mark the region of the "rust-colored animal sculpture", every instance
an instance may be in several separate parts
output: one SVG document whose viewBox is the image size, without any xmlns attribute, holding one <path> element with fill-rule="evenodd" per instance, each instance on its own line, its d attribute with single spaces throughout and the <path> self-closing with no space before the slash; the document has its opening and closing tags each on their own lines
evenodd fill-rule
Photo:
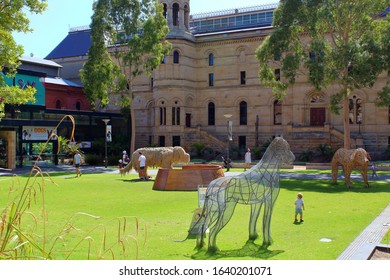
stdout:
<svg viewBox="0 0 390 280">
<path fill-rule="evenodd" d="M 130 172 L 133 169 L 139 173 L 140 173 L 139 162 L 138 160 L 140 151 L 146 158 L 146 168 L 151 167 L 172 168 L 173 163 L 188 163 L 190 160 L 190 156 L 183 148 L 179 146 L 173 147 L 149 147 L 137 149 L 132 155 L 129 164 L 124 168 L 120 169 L 120 174 L 123 175 Z M 146 170 L 143 171 L 146 172 Z"/>
<path fill-rule="evenodd" d="M 349 149 L 341 148 L 337 150 L 332 159 L 331 166 L 332 164 L 332 178 L 334 183 L 337 183 L 338 170 L 338 166 L 341 165 L 344 174 L 346 186 L 349 188 L 352 184 L 350 178 L 351 173 L 353 169 L 359 170 L 363 178 L 365 185 L 365 187 L 369 187 L 368 178 L 368 166 L 371 159 L 368 153 L 362 148 L 354 149 Z"/>
</svg>

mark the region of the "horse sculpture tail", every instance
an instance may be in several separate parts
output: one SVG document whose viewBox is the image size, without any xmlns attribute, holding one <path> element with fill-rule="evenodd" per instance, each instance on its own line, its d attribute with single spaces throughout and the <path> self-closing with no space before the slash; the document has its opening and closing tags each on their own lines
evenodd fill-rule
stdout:
<svg viewBox="0 0 390 280">
<path fill-rule="evenodd" d="M 198 240 L 200 240 L 199 239 L 203 241 L 204 233 L 206 229 L 205 227 L 206 225 L 206 214 L 207 216 L 206 202 L 202 209 L 199 213 L 193 216 L 193 219 L 196 219 L 196 221 L 191 223 L 187 236 L 184 239 L 180 240 L 172 240 L 175 242 L 183 242 L 187 240 L 192 236 L 196 235 Z M 197 243 L 197 247 L 201 247 L 203 245 Z"/>
<path fill-rule="evenodd" d="M 122 168 L 119 170 L 121 175 L 125 175 L 126 174 L 131 172 L 129 171 L 131 171 L 133 167 L 132 165 L 132 161 L 130 161 L 126 167 Z"/>
</svg>

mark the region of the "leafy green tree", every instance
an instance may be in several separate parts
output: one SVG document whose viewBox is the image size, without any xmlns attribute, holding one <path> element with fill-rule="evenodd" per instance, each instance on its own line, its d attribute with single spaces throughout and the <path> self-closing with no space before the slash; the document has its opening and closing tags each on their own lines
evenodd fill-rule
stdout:
<svg viewBox="0 0 390 280">
<path fill-rule="evenodd" d="M 319 91 L 333 85 L 338 91 L 331 96 L 331 112 L 338 114 L 342 111 L 344 131 L 344 148 L 350 148 L 349 103 L 349 96 L 356 90 L 373 86 L 382 72 L 390 70 L 390 33 L 389 20 L 381 20 L 385 18 L 384 12 L 390 5 L 390 0 L 310 0 L 306 1 L 298 0 L 283 0 L 275 11 L 273 25 L 275 29 L 273 33 L 267 37 L 261 46 L 257 49 L 256 54 L 260 64 L 259 77 L 262 84 L 271 88 L 278 99 L 282 99 L 286 93 L 289 86 L 294 85 L 299 75 L 306 75 L 315 89 Z M 387 76 L 387 84 L 378 94 L 377 105 L 384 106 L 390 105 L 389 79 Z M 280 69 L 283 75 L 282 79 L 278 79 L 276 69 Z"/>
<path fill-rule="evenodd" d="M 29 21 L 25 12 L 27 10 L 31 13 L 40 14 L 46 9 L 47 5 L 46 1 L 32 0 L 27 1 L 23 0 L 0 0 L 0 65 L 2 69 L 2 73 L 0 73 L 0 121 L 4 114 L 4 104 L 23 104 L 34 100 L 35 89 L 29 86 L 25 90 L 17 86 L 8 86 L 5 82 L 5 76 L 12 77 L 16 74 L 17 69 L 20 64 L 19 60 L 24 51 L 22 46 L 17 44 L 14 39 L 12 33 L 15 32 L 21 32 L 25 33 L 33 31 L 29 26 Z"/>
<path fill-rule="evenodd" d="M 164 39 L 169 31 L 166 21 L 163 15 L 163 6 L 156 0 L 99 0 L 94 3 L 91 27 L 91 35 L 92 43 L 88 55 L 88 61 L 81 71 L 81 77 L 85 91 L 92 105 L 106 106 L 109 102 L 109 94 L 120 94 L 122 107 L 130 108 L 131 124 L 131 138 L 130 155 L 134 151 L 135 133 L 135 124 L 134 113 L 132 105 L 134 80 L 141 75 L 151 75 L 152 71 L 158 67 L 166 54 L 171 50 L 171 44 Z"/>
</svg>

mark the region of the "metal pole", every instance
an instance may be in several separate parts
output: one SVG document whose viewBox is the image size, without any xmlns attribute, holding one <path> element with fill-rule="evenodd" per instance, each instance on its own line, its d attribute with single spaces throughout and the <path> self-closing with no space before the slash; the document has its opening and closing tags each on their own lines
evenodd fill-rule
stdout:
<svg viewBox="0 0 390 280">
<path fill-rule="evenodd" d="M 227 171 L 226 169 L 227 173 L 230 169 L 230 161 L 229 156 L 230 144 L 229 135 L 228 133 L 227 142 L 228 140 L 227 151 Z M 229 125 L 229 121 L 227 121 L 228 126 Z M 228 128 L 229 130 L 229 127 Z"/>
<path fill-rule="evenodd" d="M 230 126 L 229 119 L 233 116 L 230 114 L 225 114 L 224 116 L 227 120 L 227 142 L 228 140 L 227 147 L 227 160 L 226 158 L 227 164 L 227 173 L 230 169 L 230 159 L 229 155 L 230 145 L 231 138 L 232 136 L 230 134 L 230 129 L 229 124 Z"/>
<path fill-rule="evenodd" d="M 102 119 L 102 120 L 105 124 L 105 132 L 104 136 L 105 142 L 105 158 L 104 163 L 106 169 L 107 167 L 108 162 L 107 155 L 107 125 L 110 120 L 111 119 Z"/>
<path fill-rule="evenodd" d="M 107 168 L 107 137 L 105 134 L 105 168 Z M 106 123 L 106 127 L 107 129 L 107 125 Z"/>
</svg>

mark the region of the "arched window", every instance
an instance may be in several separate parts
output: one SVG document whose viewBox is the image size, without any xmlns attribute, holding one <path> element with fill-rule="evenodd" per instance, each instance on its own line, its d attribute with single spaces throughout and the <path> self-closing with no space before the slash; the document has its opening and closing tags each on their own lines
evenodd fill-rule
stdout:
<svg viewBox="0 0 390 280">
<path fill-rule="evenodd" d="M 214 86 L 214 73 L 209 73 L 209 86 L 212 87 Z"/>
<path fill-rule="evenodd" d="M 209 66 L 213 66 L 214 64 L 214 57 L 213 53 L 210 53 L 209 56 Z"/>
<path fill-rule="evenodd" d="M 174 26 L 178 26 L 179 24 L 179 6 L 176 2 L 174 5 L 173 3 L 173 24 Z"/>
<path fill-rule="evenodd" d="M 57 109 L 61 109 L 61 101 L 60 100 L 56 100 L 55 107 Z"/>
<path fill-rule="evenodd" d="M 239 106 L 240 108 L 240 125 L 247 125 L 247 103 L 245 101 L 241 101 Z"/>
<path fill-rule="evenodd" d="M 281 77 L 281 73 L 280 69 L 276 69 L 274 70 L 275 76 L 276 81 L 280 81 Z"/>
<path fill-rule="evenodd" d="M 186 4 L 184 7 L 184 24 L 186 29 L 188 30 L 189 28 L 189 21 L 190 11 L 188 6 Z"/>
<path fill-rule="evenodd" d="M 167 17 L 167 4 L 164 3 L 163 6 L 163 13 L 165 20 Z"/>
<path fill-rule="evenodd" d="M 78 101 L 76 103 L 76 110 L 80 111 L 81 109 L 81 103 L 82 102 Z"/>
<path fill-rule="evenodd" d="M 211 101 L 208 105 L 208 125 L 215 125 L 215 104 L 212 102 Z"/>
<path fill-rule="evenodd" d="M 165 103 L 163 100 L 161 103 L 160 109 L 159 107 L 160 111 L 160 125 L 166 125 L 166 110 Z"/>
<path fill-rule="evenodd" d="M 176 49 L 173 54 L 173 62 L 174 64 L 178 64 L 179 62 L 179 53 Z"/>
<path fill-rule="evenodd" d="M 175 105 L 176 106 L 172 107 L 172 125 L 180 125 L 180 108 L 178 102 L 179 101 L 175 101 Z"/>
<path fill-rule="evenodd" d="M 280 101 L 279 100 L 275 100 L 277 101 L 274 101 L 274 125 L 281 125 L 282 123 L 282 105 Z"/>
</svg>

